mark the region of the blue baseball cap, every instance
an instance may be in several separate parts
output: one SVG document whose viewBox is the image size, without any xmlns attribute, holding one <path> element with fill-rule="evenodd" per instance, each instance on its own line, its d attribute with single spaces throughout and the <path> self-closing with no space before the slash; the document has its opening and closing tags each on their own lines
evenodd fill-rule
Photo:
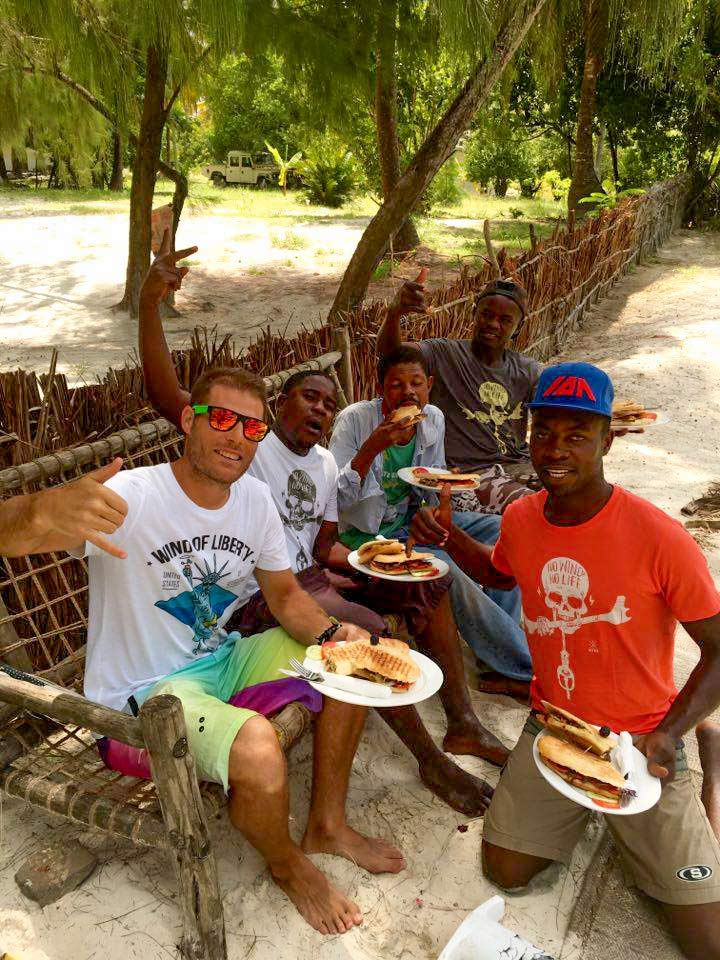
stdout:
<svg viewBox="0 0 720 960">
<path fill-rule="evenodd" d="M 552 408 L 574 410 L 593 413 L 611 418 L 614 393 L 613 385 L 608 375 L 598 367 L 584 362 L 566 362 L 553 365 L 544 369 L 540 376 L 533 401 L 529 405 L 529 409 Z"/>
</svg>

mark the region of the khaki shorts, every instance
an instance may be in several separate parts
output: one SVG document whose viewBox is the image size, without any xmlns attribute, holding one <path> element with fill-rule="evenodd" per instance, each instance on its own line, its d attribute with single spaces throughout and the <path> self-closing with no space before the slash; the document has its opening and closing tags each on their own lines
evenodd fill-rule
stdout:
<svg viewBox="0 0 720 960">
<path fill-rule="evenodd" d="M 683 751 L 678 750 L 678 772 L 674 780 L 663 789 L 659 803 L 649 811 L 631 816 L 605 816 L 606 823 L 620 852 L 631 882 L 652 898 L 667 904 L 688 905 L 720 901 L 720 848 L 692 782 Z M 540 727 L 536 721 L 530 718 L 504 769 L 485 819 L 483 839 L 495 846 L 568 864 L 575 846 L 584 833 L 591 811 L 572 802 L 553 789 L 538 771 L 532 753 L 533 741 Z"/>
</svg>

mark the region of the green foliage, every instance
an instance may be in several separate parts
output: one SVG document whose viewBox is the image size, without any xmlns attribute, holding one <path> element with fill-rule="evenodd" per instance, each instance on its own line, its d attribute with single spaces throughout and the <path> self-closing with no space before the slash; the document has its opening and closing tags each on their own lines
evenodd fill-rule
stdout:
<svg viewBox="0 0 720 960">
<path fill-rule="evenodd" d="M 310 203 L 335 208 L 342 206 L 358 191 L 361 183 L 361 177 L 352 153 L 335 137 L 327 135 L 318 139 L 307 152 L 305 160 L 300 165 L 299 170 L 305 193 Z"/>
<path fill-rule="evenodd" d="M 497 196 L 505 196 L 510 180 L 534 183 L 536 168 L 526 144 L 514 138 L 504 131 L 475 131 L 467 145 L 465 163 L 468 179 L 484 186 L 493 182 Z M 536 190 L 532 190 L 528 195 L 532 196 Z"/>
<path fill-rule="evenodd" d="M 578 201 L 581 204 L 593 207 L 589 215 L 596 216 L 602 212 L 614 209 L 620 201 L 628 197 L 645 194 L 646 190 L 639 188 L 630 188 L 621 191 L 608 193 L 594 192 Z"/>
<path fill-rule="evenodd" d="M 206 100 L 210 116 L 209 149 L 214 162 L 224 162 L 229 150 L 244 150 L 253 153 L 263 151 L 267 142 L 282 145 L 282 152 L 296 152 L 295 132 L 300 119 L 302 93 L 299 85 L 286 75 L 285 65 L 281 57 L 270 54 L 251 58 L 244 55 L 227 57 L 207 83 Z"/>
<path fill-rule="evenodd" d="M 509 209 L 510 216 L 514 219 L 519 219 L 524 216 L 524 212 L 522 208 L 518 207 L 510 206 Z"/>
<path fill-rule="evenodd" d="M 542 177 L 542 185 L 548 189 L 555 201 L 562 202 L 566 202 L 570 183 L 570 178 L 561 176 L 560 172 L 555 169 L 550 169 L 545 172 Z"/>
<path fill-rule="evenodd" d="M 427 190 L 419 207 L 421 212 L 428 211 L 436 208 L 456 205 L 462 199 L 463 193 L 460 183 L 460 168 L 456 158 L 450 157 L 438 172 Z"/>
<path fill-rule="evenodd" d="M 191 169 L 209 161 L 210 157 L 210 148 L 207 130 L 199 118 L 190 115 L 179 105 L 175 104 L 170 117 L 170 126 L 174 165 L 185 174 Z"/>
</svg>

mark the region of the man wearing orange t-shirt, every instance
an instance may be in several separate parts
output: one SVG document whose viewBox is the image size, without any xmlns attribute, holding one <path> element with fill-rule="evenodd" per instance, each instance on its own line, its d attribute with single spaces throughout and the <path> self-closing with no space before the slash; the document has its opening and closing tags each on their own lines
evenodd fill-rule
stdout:
<svg viewBox="0 0 720 960">
<path fill-rule="evenodd" d="M 661 800 L 649 812 L 606 819 L 636 886 L 661 903 L 683 953 L 694 960 L 720 960 L 720 730 L 707 718 L 720 704 L 720 597 L 699 547 L 682 526 L 648 502 L 604 480 L 603 457 L 611 447 L 610 420 L 614 388 L 606 374 L 588 363 L 562 363 L 542 371 L 533 403 L 530 442 L 531 460 L 545 490 L 511 504 L 504 513 L 499 540 L 493 549 L 477 543 L 455 527 L 442 528 L 439 508 L 419 511 L 410 533 L 414 542 L 442 544 L 461 567 L 483 585 L 510 589 L 519 584 L 534 674 L 531 690 L 533 712 L 506 766 L 485 820 L 482 852 L 484 872 L 504 889 L 519 890 L 553 861 L 568 863 L 590 813 L 555 791 L 539 774 L 532 756 L 533 739 L 541 728 L 534 715 L 543 699 L 562 707 L 593 724 L 631 732 L 647 757 L 649 773 L 662 779 Z M 680 692 L 673 680 L 674 634 L 679 621 L 701 649 L 700 660 Z M 704 775 L 702 805 L 693 788 L 680 738 L 696 724 Z"/>
</svg>

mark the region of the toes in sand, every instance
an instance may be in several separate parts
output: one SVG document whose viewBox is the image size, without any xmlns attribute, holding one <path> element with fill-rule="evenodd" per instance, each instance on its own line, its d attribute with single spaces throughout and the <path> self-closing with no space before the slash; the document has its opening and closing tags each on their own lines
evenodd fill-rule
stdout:
<svg viewBox="0 0 720 960">
<path fill-rule="evenodd" d="M 366 837 L 345 824 L 334 830 L 325 830 L 309 827 L 302 844 L 302 849 L 307 853 L 325 853 L 341 856 L 354 862 L 371 873 L 399 873 L 405 866 L 405 860 L 402 853 L 395 846 L 381 838 Z"/>
<path fill-rule="evenodd" d="M 324 934 L 344 934 L 362 922 L 362 914 L 357 905 L 329 883 L 325 876 L 305 855 L 299 852 L 288 862 L 271 866 L 271 874 L 275 882 L 287 895 L 303 918 L 317 931 Z"/>
</svg>

